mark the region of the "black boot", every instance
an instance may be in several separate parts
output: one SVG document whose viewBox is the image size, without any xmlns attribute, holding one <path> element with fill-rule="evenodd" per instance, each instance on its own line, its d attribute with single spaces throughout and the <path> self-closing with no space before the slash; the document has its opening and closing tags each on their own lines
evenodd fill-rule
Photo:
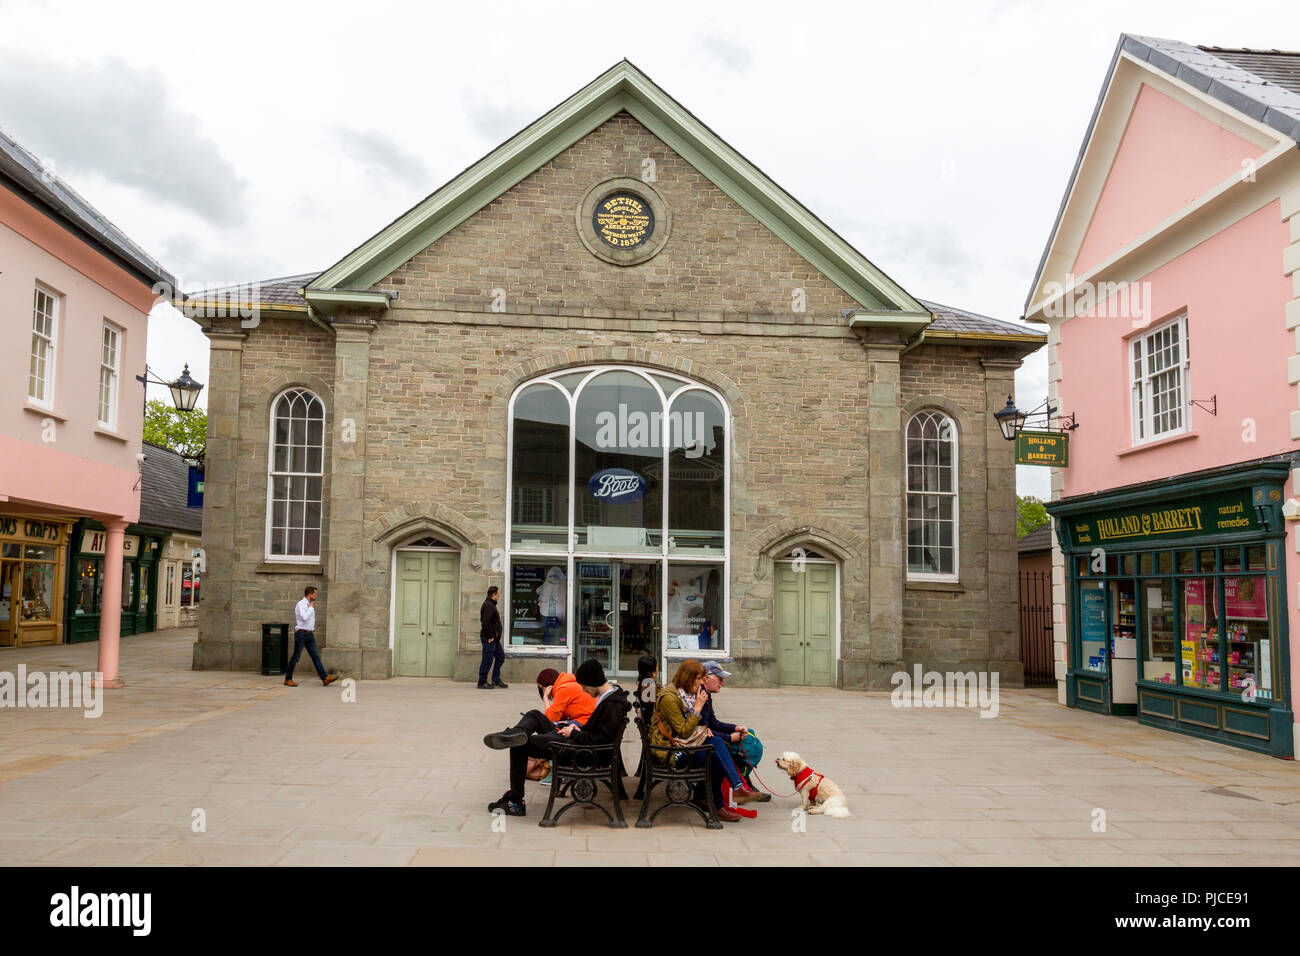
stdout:
<svg viewBox="0 0 1300 956">
<path fill-rule="evenodd" d="M 521 746 L 527 742 L 528 735 L 525 731 L 512 727 L 500 732 L 488 733 L 484 738 L 484 744 L 489 748 L 498 750 Z"/>
<path fill-rule="evenodd" d="M 522 799 L 515 800 L 508 790 L 499 800 L 489 804 L 487 809 L 491 812 L 501 811 L 504 815 L 521 817 L 526 816 L 526 805 Z"/>
</svg>

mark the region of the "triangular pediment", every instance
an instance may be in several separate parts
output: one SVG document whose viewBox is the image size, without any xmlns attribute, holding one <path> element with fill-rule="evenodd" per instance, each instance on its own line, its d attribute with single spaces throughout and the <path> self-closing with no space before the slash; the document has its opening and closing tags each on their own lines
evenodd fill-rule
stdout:
<svg viewBox="0 0 1300 956">
<path fill-rule="evenodd" d="M 629 114 L 867 312 L 900 315 L 928 322 L 929 311 L 835 232 L 726 143 L 625 59 L 484 157 L 321 274 L 307 289 L 307 299 L 329 302 L 331 298 L 370 290 L 388 275 L 621 112 Z"/>
<path fill-rule="evenodd" d="M 1290 128 L 1241 91 L 1243 72 L 1210 53 L 1183 44 L 1125 35 L 1118 44 L 1026 302 L 1025 317 L 1035 322 L 1060 313 L 1059 302 L 1079 281 L 1107 277 L 1119 263 L 1158 241 L 1202 209 L 1231 192 L 1249 188 L 1259 170 L 1296 146 L 1286 133 Z"/>
</svg>

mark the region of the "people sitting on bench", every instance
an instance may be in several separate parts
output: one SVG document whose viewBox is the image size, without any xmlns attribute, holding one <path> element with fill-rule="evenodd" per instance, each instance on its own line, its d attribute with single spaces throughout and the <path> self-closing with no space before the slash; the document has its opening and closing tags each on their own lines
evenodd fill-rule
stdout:
<svg viewBox="0 0 1300 956">
<path fill-rule="evenodd" d="M 528 756 L 548 757 L 551 743 L 564 740 L 577 745 L 601 745 L 622 742 L 617 739 L 630 707 L 626 691 L 609 683 L 599 661 L 589 659 L 576 669 L 574 678 L 585 694 L 594 701 L 594 708 L 584 725 L 564 720 L 558 726 L 539 710 L 528 711 L 515 726 L 485 736 L 484 742 L 490 749 L 510 749 L 510 788 L 500 799 L 489 804 L 489 812 L 500 810 L 509 816 L 525 816 L 524 783 Z"/>
<path fill-rule="evenodd" d="M 731 784 L 736 803 L 745 803 L 758 799 L 756 793 L 747 787 L 740 778 L 724 738 L 710 736 L 701 723 L 701 714 L 708 699 L 708 693 L 703 686 L 705 668 L 697 660 L 685 660 L 678 667 L 670 684 L 664 686 L 659 693 L 650 730 L 650 742 L 655 748 L 670 748 L 674 745 L 711 746 L 713 751 L 708 755 L 717 762 L 713 777 L 713 793 L 718 819 L 733 823 L 743 817 L 728 809 L 724 801 L 721 786 L 724 777 Z M 662 765 L 667 757 L 663 749 L 657 749 L 653 758 Z M 702 755 L 696 755 L 697 763 Z"/>
<path fill-rule="evenodd" d="M 552 668 L 547 668 L 538 673 L 537 682 L 539 695 L 542 699 L 544 715 L 554 724 L 566 720 L 571 720 L 584 725 L 595 709 L 596 703 L 589 695 L 585 693 L 572 674 L 560 672 Z"/>
</svg>

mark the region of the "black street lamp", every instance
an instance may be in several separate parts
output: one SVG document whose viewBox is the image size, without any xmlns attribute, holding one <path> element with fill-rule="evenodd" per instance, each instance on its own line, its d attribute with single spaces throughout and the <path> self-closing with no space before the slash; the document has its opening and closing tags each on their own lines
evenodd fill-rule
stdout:
<svg viewBox="0 0 1300 956">
<path fill-rule="evenodd" d="M 1014 441 L 1017 433 L 1022 427 L 1027 418 L 1027 414 L 1019 410 L 1016 406 L 1011 395 L 1009 395 L 1006 404 L 1002 410 L 994 413 L 994 417 L 1005 439 Z"/>
<path fill-rule="evenodd" d="M 145 390 L 147 408 L 147 385 L 151 383 L 166 386 L 170 391 L 175 408 L 179 411 L 190 412 L 194 410 L 198 397 L 204 386 L 192 378 L 186 363 L 180 377 L 174 381 L 169 382 L 156 377 L 150 377 L 151 371 L 147 364 L 144 375 L 136 375 L 136 380 L 141 382 Z"/>
<path fill-rule="evenodd" d="M 1052 431 L 1052 416 L 1059 410 L 1046 401 L 1029 413 L 1021 411 L 1015 404 L 1013 398 L 1009 395 L 1005 406 L 993 415 L 1005 439 L 1013 442 L 1020 431 L 1028 425 L 1032 428 L 1042 428 Z M 1060 430 L 1065 431 L 1072 431 L 1078 427 L 1074 413 L 1058 418 Z M 1039 415 L 1043 416 L 1043 424 L 1029 424 L 1029 419 Z"/>
</svg>

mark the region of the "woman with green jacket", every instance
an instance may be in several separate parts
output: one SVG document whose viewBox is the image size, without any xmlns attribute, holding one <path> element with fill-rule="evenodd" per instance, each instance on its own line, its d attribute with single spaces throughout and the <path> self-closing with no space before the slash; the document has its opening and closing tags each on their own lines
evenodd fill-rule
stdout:
<svg viewBox="0 0 1300 956">
<path fill-rule="evenodd" d="M 673 746 L 673 742 L 691 739 L 693 735 L 700 736 L 697 745 L 711 745 L 715 742 L 706 729 L 701 735 L 701 713 L 709 697 L 703 686 L 704 668 L 697 660 L 686 660 L 679 665 L 671 683 L 662 687 L 658 695 L 649 733 L 651 746 L 667 748 Z M 719 819 L 730 823 L 743 818 L 729 809 L 723 801 L 721 785 L 724 776 L 732 782 L 735 799 L 741 803 L 744 796 L 737 783 L 740 779 L 726 745 L 719 747 L 715 746 L 711 754 L 697 755 L 697 760 L 713 757 L 716 762 L 713 775 L 714 802 Z M 653 752 L 657 763 L 663 764 L 666 758 L 663 750 Z"/>
</svg>

